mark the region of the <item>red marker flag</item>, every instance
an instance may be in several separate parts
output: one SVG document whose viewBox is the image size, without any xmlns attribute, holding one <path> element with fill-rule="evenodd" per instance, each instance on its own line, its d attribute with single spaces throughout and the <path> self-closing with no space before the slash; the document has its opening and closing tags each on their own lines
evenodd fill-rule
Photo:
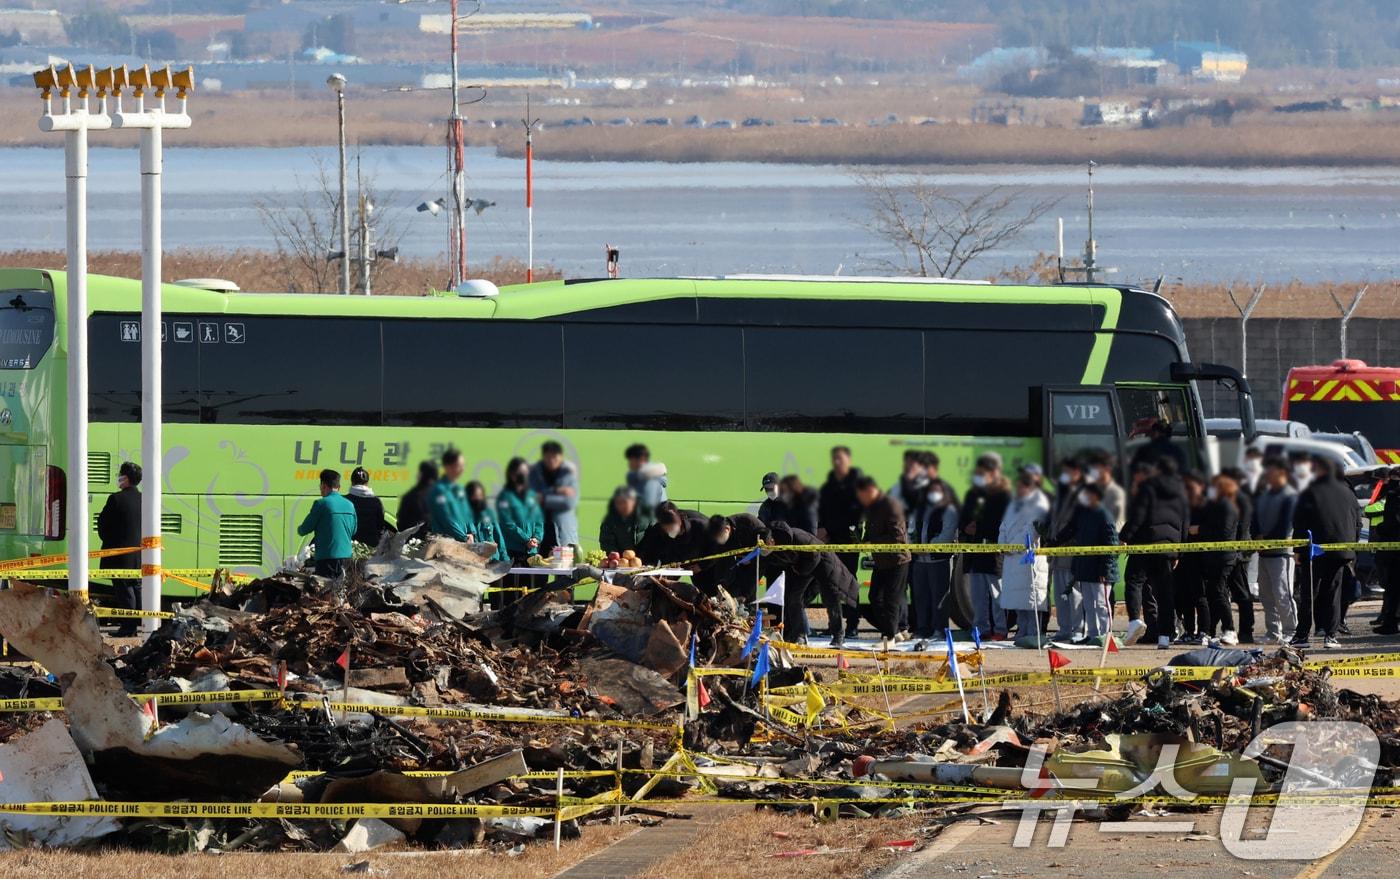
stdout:
<svg viewBox="0 0 1400 879">
<path fill-rule="evenodd" d="M 1110 635 L 1106 643 L 1106 652 L 1113 653 L 1118 653 L 1119 649 L 1117 643 L 1116 638 Z"/>
<path fill-rule="evenodd" d="M 698 706 L 703 709 L 709 705 L 711 700 L 702 678 L 696 677 L 696 693 Z"/>
<path fill-rule="evenodd" d="M 337 659 L 334 663 L 344 670 L 348 672 L 350 663 L 350 652 L 348 646 L 341 655 Z"/>
<path fill-rule="evenodd" d="M 837 660 L 837 667 L 841 670 L 849 670 L 851 666 L 849 662 L 844 655 L 844 653 L 838 653 Z"/>
<path fill-rule="evenodd" d="M 1066 666 L 1071 665 L 1071 660 L 1054 649 L 1049 649 L 1048 654 L 1049 664 L 1052 672 Z"/>
</svg>

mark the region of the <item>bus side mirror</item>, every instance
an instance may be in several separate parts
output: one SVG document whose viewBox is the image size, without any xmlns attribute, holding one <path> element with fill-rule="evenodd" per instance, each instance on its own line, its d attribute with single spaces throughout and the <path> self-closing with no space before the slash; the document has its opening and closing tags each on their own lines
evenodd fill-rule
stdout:
<svg viewBox="0 0 1400 879">
<path fill-rule="evenodd" d="M 1204 363 L 1197 364 L 1187 363 L 1173 363 L 1171 369 L 1171 376 L 1174 381 L 1182 382 L 1197 381 L 1215 381 L 1237 394 L 1241 427 L 1241 440 L 1246 445 L 1253 442 L 1258 435 L 1251 388 L 1248 381 L 1240 371 L 1228 365 Z"/>
</svg>

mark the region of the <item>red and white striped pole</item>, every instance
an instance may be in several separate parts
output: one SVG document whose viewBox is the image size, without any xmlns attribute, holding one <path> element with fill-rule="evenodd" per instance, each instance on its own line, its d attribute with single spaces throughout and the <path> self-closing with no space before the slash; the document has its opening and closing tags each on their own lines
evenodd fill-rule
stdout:
<svg viewBox="0 0 1400 879">
<path fill-rule="evenodd" d="M 527 213 L 527 264 L 526 279 L 527 283 L 533 283 L 533 149 L 532 138 L 533 128 L 538 122 L 530 117 L 529 95 L 527 93 L 527 110 L 526 117 L 522 121 L 525 128 L 525 205 Z"/>
</svg>

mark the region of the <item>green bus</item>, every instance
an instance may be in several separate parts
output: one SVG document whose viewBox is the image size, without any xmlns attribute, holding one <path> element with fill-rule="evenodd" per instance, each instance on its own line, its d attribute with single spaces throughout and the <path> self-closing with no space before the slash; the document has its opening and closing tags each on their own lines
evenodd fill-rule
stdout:
<svg viewBox="0 0 1400 879">
<path fill-rule="evenodd" d="M 613 489 L 624 482 L 626 446 L 641 441 L 668 467 L 671 498 L 707 513 L 754 509 L 764 472 L 795 473 L 813 487 L 825 480 L 831 445 L 849 445 L 857 467 L 892 485 L 909 447 L 938 452 L 944 477 L 963 490 L 977 454 L 997 450 L 1010 468 L 1028 462 L 1049 463 L 1086 446 L 1106 448 L 1127 461 L 1143 420 L 1167 420 L 1192 462 L 1207 461 L 1197 380 L 1239 378 L 1228 370 L 1190 367 L 1181 323 L 1165 299 L 1142 290 L 1098 285 L 1009 286 L 929 279 L 738 277 L 553 281 L 499 289 L 477 282 L 467 295 L 408 297 L 229 293 L 172 284 L 164 289 L 164 565 L 268 572 L 303 544 L 294 531 L 315 497 L 320 469 L 366 467 L 391 513 L 423 461 L 454 445 L 466 454 L 469 474 L 494 494 L 513 455 L 535 460 L 542 440 L 557 439 L 580 470 L 582 538 L 593 540 Z M 65 432 L 65 275 L 49 271 L 0 268 L 0 558 L 63 551 Z M 90 411 L 89 489 L 94 512 L 112 490 L 122 460 L 140 460 L 140 282 L 94 275 L 89 281 Z"/>
</svg>

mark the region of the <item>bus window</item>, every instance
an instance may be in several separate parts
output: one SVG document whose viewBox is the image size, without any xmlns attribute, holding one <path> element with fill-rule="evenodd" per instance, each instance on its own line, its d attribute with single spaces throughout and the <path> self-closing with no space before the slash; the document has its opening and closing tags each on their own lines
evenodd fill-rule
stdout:
<svg viewBox="0 0 1400 879">
<path fill-rule="evenodd" d="M 556 324 L 462 320 L 430 321 L 405 319 L 382 321 L 384 394 L 384 424 L 393 426 L 561 428 L 563 406 L 563 360 L 561 327 Z M 644 342 L 647 328 L 635 328 L 635 339 L 622 334 L 615 340 L 619 357 L 634 358 L 638 339 Z"/>
<path fill-rule="evenodd" d="M 1196 429 L 1191 418 L 1186 389 L 1180 386 L 1138 386 L 1126 385 L 1117 387 L 1117 395 L 1125 432 L 1126 448 L 1131 462 L 1151 440 L 1151 431 L 1154 423 L 1164 423 L 1172 427 L 1171 443 L 1181 451 L 1180 459 L 1193 467 L 1203 466 L 1198 454 L 1199 441 L 1194 435 Z"/>
<path fill-rule="evenodd" d="M 36 368 L 53 343 L 55 323 L 52 294 L 42 290 L 5 290 L 0 296 L 0 369 L 31 369 Z"/>
<path fill-rule="evenodd" d="M 1120 418 L 1111 392 L 1107 389 L 1085 388 L 1046 390 L 1045 408 L 1049 416 L 1046 420 L 1045 435 L 1048 462 L 1053 472 L 1058 469 L 1059 462 L 1067 458 L 1079 458 L 1094 452 L 1106 452 L 1121 460 L 1120 431 Z"/>
<path fill-rule="evenodd" d="M 95 423 L 138 423 L 141 416 L 141 363 L 139 335 L 133 335 L 128 326 L 140 320 L 139 314 L 99 313 L 89 319 L 89 419 Z M 199 344 L 173 342 L 168 338 L 162 346 L 163 420 L 169 423 L 197 423 L 199 419 Z"/>
<path fill-rule="evenodd" d="M 914 434 L 923 434 L 922 390 L 923 370 L 921 334 L 916 330 L 797 328 L 745 328 L 744 351 L 746 406 L 750 430 Z M 696 363 L 697 374 L 703 373 L 706 363 Z"/>
<path fill-rule="evenodd" d="M 352 318 L 219 315 L 191 317 L 197 327 L 198 343 L 182 347 L 199 347 L 202 423 L 358 425 L 379 425 L 381 415 L 380 333 L 378 321 Z"/>
<path fill-rule="evenodd" d="M 637 430 L 743 430 L 744 421 L 743 333 L 736 327 L 674 326 L 650 326 L 639 336 L 634 327 L 604 324 L 574 324 L 564 326 L 564 374 L 565 428 L 591 428 Z"/>
<path fill-rule="evenodd" d="M 1028 388 L 1037 386 L 1074 385 L 1082 381 L 1094 340 L 1093 334 L 1076 332 L 1039 332 L 946 329 L 925 331 L 925 412 L 928 433 L 994 436 L 1036 436 L 1041 430 L 1032 421 Z"/>
</svg>

